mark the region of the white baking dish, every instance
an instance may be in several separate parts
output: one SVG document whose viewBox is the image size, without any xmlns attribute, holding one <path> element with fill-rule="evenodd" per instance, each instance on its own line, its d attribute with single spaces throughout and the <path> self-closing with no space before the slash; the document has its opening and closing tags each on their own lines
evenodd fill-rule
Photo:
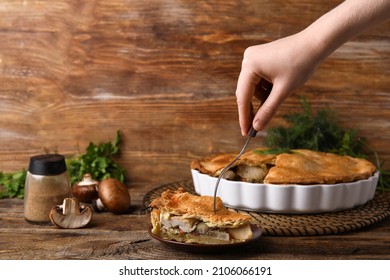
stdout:
<svg viewBox="0 0 390 280">
<path fill-rule="evenodd" d="M 232 208 L 260 212 L 283 213 L 295 214 L 304 213 L 315 213 L 328 212 L 349 209 L 366 203 L 374 197 L 380 172 L 376 172 L 374 175 L 367 179 L 349 183 L 345 183 L 324 185 L 284 185 L 260 184 L 232 181 L 221 179 L 218 189 L 217 195 L 221 198 L 225 206 Z M 203 174 L 196 170 L 191 170 L 196 193 L 213 197 L 217 178 Z"/>
</svg>

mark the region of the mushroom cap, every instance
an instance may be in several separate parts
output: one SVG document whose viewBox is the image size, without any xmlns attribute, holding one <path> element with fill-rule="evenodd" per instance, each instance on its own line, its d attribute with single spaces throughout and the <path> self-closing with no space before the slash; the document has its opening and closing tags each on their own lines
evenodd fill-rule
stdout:
<svg viewBox="0 0 390 280">
<path fill-rule="evenodd" d="M 111 212 L 115 214 L 122 214 L 128 211 L 131 204 L 131 200 L 129 192 L 126 186 L 116 178 L 108 178 L 101 181 L 98 186 L 98 191 L 99 197 L 104 206 Z"/>
<path fill-rule="evenodd" d="M 60 228 L 80 228 L 85 226 L 91 221 L 92 217 L 92 209 L 88 206 L 81 206 L 78 200 L 74 198 L 65 198 L 62 205 L 58 205 L 52 208 L 49 216 L 52 223 Z"/>
<path fill-rule="evenodd" d="M 98 181 L 93 180 L 90 174 L 84 174 L 82 181 L 75 183 L 72 187 L 72 195 L 80 201 L 80 202 L 89 203 L 98 198 L 97 185 L 98 187 Z"/>
</svg>

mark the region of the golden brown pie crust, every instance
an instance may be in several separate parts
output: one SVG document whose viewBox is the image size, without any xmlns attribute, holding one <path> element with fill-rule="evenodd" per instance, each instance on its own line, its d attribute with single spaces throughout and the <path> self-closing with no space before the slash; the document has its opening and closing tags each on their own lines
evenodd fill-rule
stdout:
<svg viewBox="0 0 390 280">
<path fill-rule="evenodd" d="M 219 154 L 219 155 L 208 157 L 206 157 L 202 159 L 193 160 L 191 163 L 191 169 L 195 169 L 198 170 L 203 173 L 206 174 L 214 176 L 218 176 L 222 169 L 228 164 L 235 158 L 235 154 Z"/>
<path fill-rule="evenodd" d="M 256 153 L 253 151 L 246 151 L 232 167 L 233 168 L 241 164 L 249 166 L 257 166 L 263 169 L 266 168 L 267 174 L 262 183 L 273 184 L 330 184 L 352 182 L 363 179 L 369 178 L 376 171 L 376 167 L 372 163 L 365 159 L 342 156 L 330 153 L 318 152 L 305 149 L 295 149 L 288 153 L 284 153 L 277 155 L 268 155 Z M 230 159 L 234 158 L 235 154 L 221 154 L 215 157 L 209 157 L 193 160 L 191 164 L 191 168 L 212 176 L 218 176 L 222 169 L 226 166 Z M 263 147 L 254 150 L 262 150 L 267 149 Z"/>
<path fill-rule="evenodd" d="M 216 213 L 213 210 L 213 196 L 201 196 L 193 195 L 187 192 L 185 192 L 183 188 L 179 188 L 175 191 L 167 190 L 162 193 L 160 197 L 156 198 L 150 203 L 150 207 L 156 208 L 160 210 L 165 210 L 172 214 L 181 216 L 185 218 L 194 218 L 204 222 L 210 227 L 227 228 L 235 228 L 250 222 L 250 216 L 233 212 L 224 207 L 220 198 L 217 196 Z"/>
</svg>

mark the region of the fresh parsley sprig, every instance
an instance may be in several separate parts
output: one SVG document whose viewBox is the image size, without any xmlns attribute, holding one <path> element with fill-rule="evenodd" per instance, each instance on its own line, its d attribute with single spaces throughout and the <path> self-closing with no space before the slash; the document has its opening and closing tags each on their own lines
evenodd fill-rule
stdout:
<svg viewBox="0 0 390 280">
<path fill-rule="evenodd" d="M 27 171 L 23 169 L 24 170 L 12 173 L 6 173 L 0 172 L 0 199 L 3 198 L 23 198 L 24 196 L 24 188 L 26 177 Z"/>
<path fill-rule="evenodd" d="M 71 182 L 72 185 L 77 182 L 82 180 L 84 174 L 89 173 L 96 180 L 100 181 L 110 177 L 115 178 L 122 182 L 125 180 L 125 169 L 115 162 L 115 158 L 119 156 L 120 152 L 121 135 L 119 130 L 117 132 L 114 142 L 109 142 L 97 144 L 90 142 L 85 153 L 78 156 L 67 159 L 67 167 Z"/>
</svg>

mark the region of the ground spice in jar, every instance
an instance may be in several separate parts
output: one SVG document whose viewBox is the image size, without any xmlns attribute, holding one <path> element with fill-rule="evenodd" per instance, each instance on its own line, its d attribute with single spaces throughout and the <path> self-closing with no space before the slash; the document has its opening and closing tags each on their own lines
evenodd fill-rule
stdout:
<svg viewBox="0 0 390 280">
<path fill-rule="evenodd" d="M 70 196 L 71 192 L 69 176 L 68 175 L 64 156 L 57 154 L 45 154 L 31 157 L 28 171 L 26 176 L 24 202 L 24 216 L 27 221 L 35 223 L 43 223 L 50 222 L 49 214 L 51 209 L 56 205 L 62 204 L 64 199 Z"/>
</svg>

